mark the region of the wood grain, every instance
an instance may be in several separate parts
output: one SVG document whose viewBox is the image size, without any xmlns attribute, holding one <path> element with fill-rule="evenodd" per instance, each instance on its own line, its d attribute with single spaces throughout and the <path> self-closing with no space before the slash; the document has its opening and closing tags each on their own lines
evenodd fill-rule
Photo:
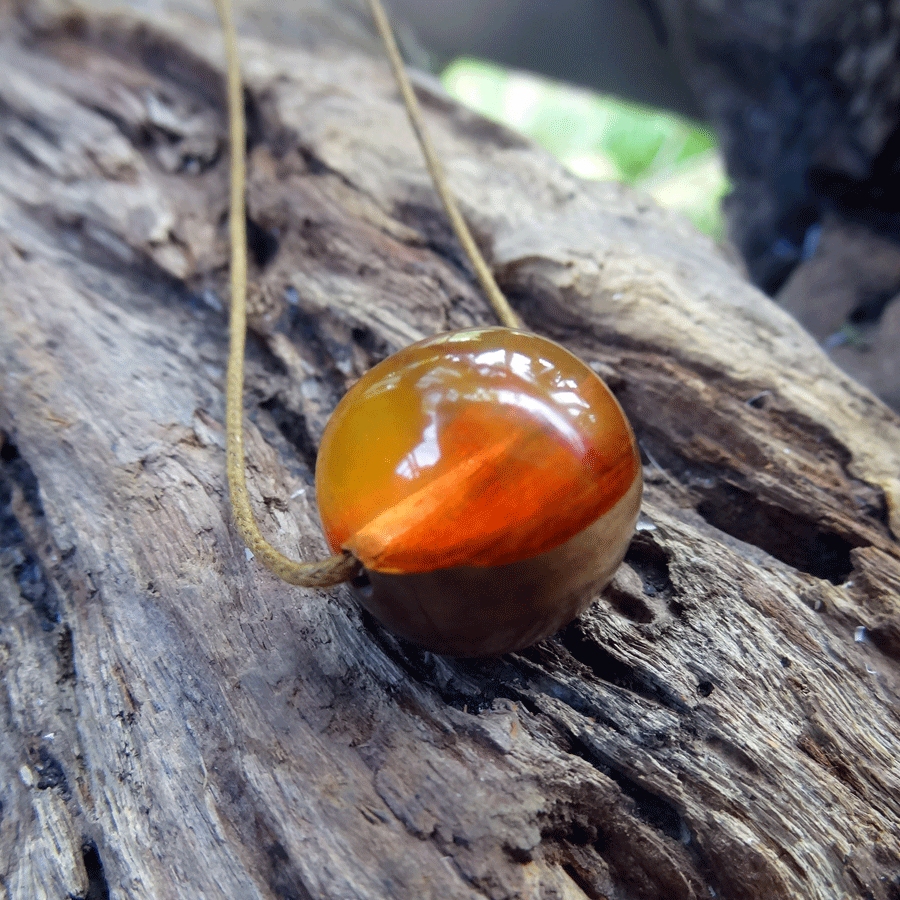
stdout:
<svg viewBox="0 0 900 900">
<path fill-rule="evenodd" d="M 218 31 L 203 5 L 142 3 L 114 17 L 99 3 L 72 17 L 45 5 L 3 6 L 0 27 L 0 422 L 3 472 L 0 782 L 0 884 L 13 900 L 80 898 L 811 898 L 900 898 L 900 420 L 831 364 L 792 320 L 746 284 L 712 243 L 624 187 L 581 183 L 524 141 L 455 106 L 423 78 L 420 95 L 458 197 L 503 285 L 530 328 L 560 340 L 609 380 L 646 452 L 646 494 L 639 530 L 615 582 L 581 620 L 527 652 L 487 662 L 453 661 L 418 652 L 381 631 L 343 591 L 288 589 L 248 560 L 230 525 L 224 480 L 223 415 L 226 166 Z M 252 132 L 249 213 L 260 303 L 248 363 L 248 482 L 263 528 L 279 547 L 305 556 L 324 553 L 311 483 L 315 449 L 329 412 L 350 383 L 389 352 L 437 330 L 491 321 L 433 198 L 384 62 L 355 37 L 360 19 L 291 4 L 297 27 L 243 40 Z"/>
</svg>

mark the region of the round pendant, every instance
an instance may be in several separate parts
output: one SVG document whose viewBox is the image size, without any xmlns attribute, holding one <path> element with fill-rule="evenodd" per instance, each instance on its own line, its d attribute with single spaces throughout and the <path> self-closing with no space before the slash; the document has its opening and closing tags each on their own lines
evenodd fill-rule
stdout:
<svg viewBox="0 0 900 900">
<path fill-rule="evenodd" d="M 639 456 L 633 433 L 617 402 L 599 376 L 564 348 L 532 333 L 504 328 L 478 328 L 438 335 L 401 350 L 366 373 L 339 403 L 325 430 L 316 466 L 316 487 L 323 526 L 332 551 L 350 550 L 365 566 L 369 582 L 357 592 L 363 605 L 396 634 L 436 652 L 460 656 L 495 655 L 528 646 L 574 619 L 611 578 L 631 540 L 643 491 Z"/>
</svg>

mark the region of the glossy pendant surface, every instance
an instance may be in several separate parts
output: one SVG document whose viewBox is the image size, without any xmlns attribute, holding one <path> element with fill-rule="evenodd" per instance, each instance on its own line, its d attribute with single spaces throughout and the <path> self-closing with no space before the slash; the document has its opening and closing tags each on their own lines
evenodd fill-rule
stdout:
<svg viewBox="0 0 900 900">
<path fill-rule="evenodd" d="M 402 350 L 365 374 L 339 403 L 323 436 L 315 475 L 321 518 L 331 549 L 349 549 L 367 569 L 372 583 L 362 601 L 382 621 L 403 636 L 436 651 L 464 655 L 498 653 L 528 645 L 576 616 L 619 564 L 633 532 L 641 497 L 640 463 L 634 436 L 616 400 L 592 370 L 562 347 L 532 333 L 501 328 L 480 328 L 438 335 Z"/>
</svg>

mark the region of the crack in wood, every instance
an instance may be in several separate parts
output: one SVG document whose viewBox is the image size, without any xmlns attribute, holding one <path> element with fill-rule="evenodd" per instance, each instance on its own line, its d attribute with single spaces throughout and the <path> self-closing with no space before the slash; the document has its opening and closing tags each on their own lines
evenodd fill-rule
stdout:
<svg viewBox="0 0 900 900">
<path fill-rule="evenodd" d="M 81 850 L 82 860 L 88 881 L 87 892 L 79 898 L 73 898 L 73 900 L 110 900 L 110 891 L 103 864 L 95 841 L 85 835 L 82 839 Z"/>
<path fill-rule="evenodd" d="M 55 586 L 44 570 L 44 562 L 53 555 L 36 477 L 14 445 L 7 440 L 3 440 L 0 450 L 0 564 L 10 571 L 22 595 L 31 605 L 38 616 L 45 631 L 54 631 L 60 622 L 60 602 Z"/>
</svg>

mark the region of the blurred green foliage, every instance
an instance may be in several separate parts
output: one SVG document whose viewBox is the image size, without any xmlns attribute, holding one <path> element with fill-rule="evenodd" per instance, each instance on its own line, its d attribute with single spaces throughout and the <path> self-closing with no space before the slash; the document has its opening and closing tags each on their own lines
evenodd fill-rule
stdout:
<svg viewBox="0 0 900 900">
<path fill-rule="evenodd" d="M 720 201 L 729 188 L 713 134 L 704 127 L 671 114 L 475 60 L 460 59 L 447 68 L 441 77 L 448 92 L 467 106 L 534 139 L 561 160 L 563 164 L 582 177 L 623 181 L 651 195 L 662 205 L 682 212 L 700 229 L 718 239 L 724 232 Z"/>
</svg>

